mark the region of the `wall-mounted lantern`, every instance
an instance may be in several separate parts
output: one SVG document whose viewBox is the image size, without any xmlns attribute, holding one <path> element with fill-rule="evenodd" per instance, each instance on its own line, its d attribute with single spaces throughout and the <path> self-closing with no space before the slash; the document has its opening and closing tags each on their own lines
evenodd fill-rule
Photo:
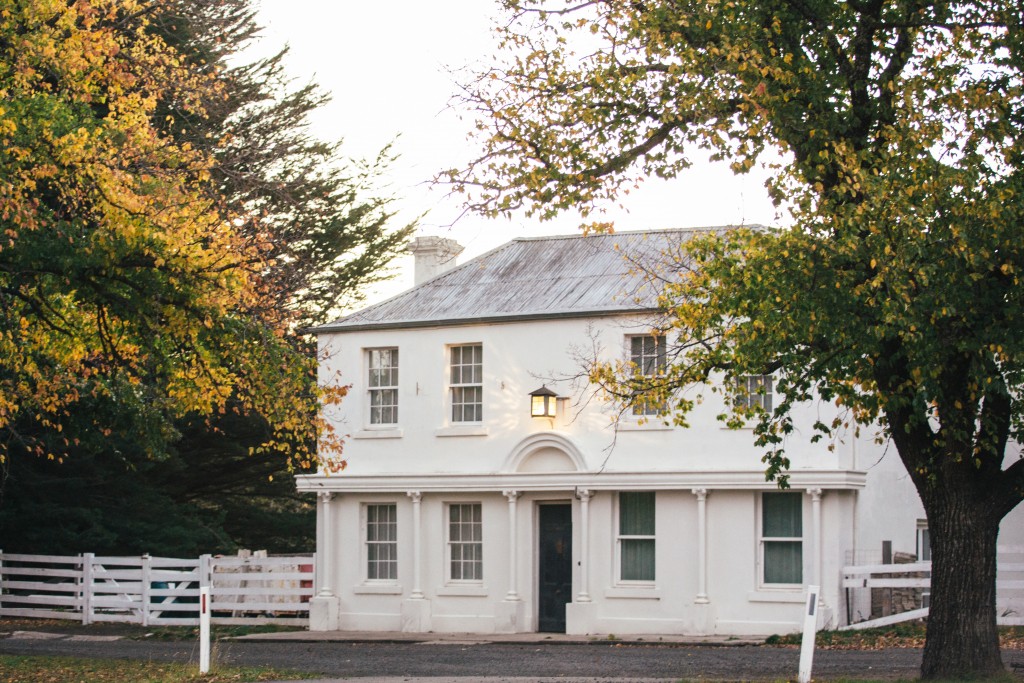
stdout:
<svg viewBox="0 0 1024 683">
<path fill-rule="evenodd" d="M 543 385 L 541 388 L 530 392 L 531 402 L 531 417 L 556 418 L 556 408 L 557 394 Z"/>
</svg>

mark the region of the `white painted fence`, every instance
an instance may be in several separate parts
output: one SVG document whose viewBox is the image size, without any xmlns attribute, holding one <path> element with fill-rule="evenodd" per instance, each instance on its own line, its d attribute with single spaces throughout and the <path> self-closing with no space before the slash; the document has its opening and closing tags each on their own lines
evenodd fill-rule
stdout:
<svg viewBox="0 0 1024 683">
<path fill-rule="evenodd" d="M 7 554 L 0 552 L 0 616 L 69 619 L 89 623 L 102 621 L 136 623 L 144 625 L 198 625 L 199 586 L 210 586 L 212 621 L 218 624 L 275 623 L 308 626 L 308 600 L 313 594 L 315 562 L 313 556 L 269 557 L 215 557 L 204 555 L 197 559 L 183 559 L 151 557 L 104 557 L 88 553 L 78 556 Z"/>
<path fill-rule="evenodd" d="M 843 567 L 842 586 L 846 591 L 850 623 L 841 630 L 854 630 L 888 625 L 928 617 L 929 608 L 931 561 L 905 563 L 852 565 Z M 997 558 L 997 624 L 1007 626 L 1024 626 L 1024 546 L 999 546 Z M 918 596 L 918 604 L 912 609 L 895 609 L 894 613 L 875 618 L 864 619 L 862 610 L 851 606 L 870 604 L 870 592 L 881 589 L 903 594 L 904 599 L 909 594 Z"/>
</svg>

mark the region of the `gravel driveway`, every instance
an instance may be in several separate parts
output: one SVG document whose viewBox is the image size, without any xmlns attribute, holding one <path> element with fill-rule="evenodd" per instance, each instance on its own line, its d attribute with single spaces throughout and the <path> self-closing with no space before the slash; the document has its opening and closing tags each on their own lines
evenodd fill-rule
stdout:
<svg viewBox="0 0 1024 683">
<path fill-rule="evenodd" d="M 214 661 L 226 664 L 272 667 L 310 672 L 329 678 L 362 679 L 459 678 L 466 680 L 533 681 L 544 678 L 625 681 L 697 679 L 757 681 L 794 679 L 798 668 L 799 650 L 760 646 L 695 646 L 672 644 L 571 643 L 357 642 L 264 642 L 224 641 L 214 644 Z M 53 637 L 22 635 L 0 639 L 0 654 L 38 654 L 185 662 L 198 660 L 198 646 L 192 642 L 173 642 L 99 639 L 89 636 L 57 634 Z M 920 662 L 920 649 L 890 649 L 865 651 L 817 651 L 814 672 L 816 679 L 879 679 L 916 678 Z M 1010 668 L 1024 673 L 1024 651 L 1005 651 L 1003 660 Z"/>
</svg>

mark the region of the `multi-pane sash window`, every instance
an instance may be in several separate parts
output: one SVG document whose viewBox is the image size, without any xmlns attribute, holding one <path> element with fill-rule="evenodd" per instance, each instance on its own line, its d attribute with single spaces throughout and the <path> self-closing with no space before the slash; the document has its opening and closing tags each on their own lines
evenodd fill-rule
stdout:
<svg viewBox="0 0 1024 683">
<path fill-rule="evenodd" d="M 482 344 L 451 346 L 450 384 L 451 389 L 452 423 L 482 422 Z"/>
<path fill-rule="evenodd" d="M 736 405 L 749 409 L 761 408 L 770 413 L 773 406 L 773 383 L 771 375 L 750 375 L 737 377 L 735 381 L 737 388 Z"/>
<path fill-rule="evenodd" d="M 619 514 L 618 537 L 620 568 L 620 580 L 651 582 L 655 581 L 655 492 L 620 492 L 619 497 Z"/>
<path fill-rule="evenodd" d="M 666 366 L 666 357 L 665 344 L 661 338 L 651 335 L 628 336 L 630 360 L 633 365 L 635 374 L 650 377 L 663 374 Z M 632 403 L 632 415 L 657 415 L 662 405 L 658 402 L 653 402 L 639 397 Z"/>
<path fill-rule="evenodd" d="M 917 521 L 917 557 L 918 561 L 931 561 L 931 554 L 930 533 L 926 519 L 921 519 Z"/>
<path fill-rule="evenodd" d="M 453 504 L 448 505 L 449 517 L 448 537 L 450 568 L 450 579 L 454 581 L 482 581 L 482 514 L 481 503 Z"/>
<path fill-rule="evenodd" d="M 395 504 L 368 504 L 366 509 L 367 580 L 397 580 L 397 510 Z"/>
<path fill-rule="evenodd" d="M 369 376 L 368 381 L 370 400 L 370 425 L 387 425 L 398 424 L 398 363 L 399 353 L 397 348 L 369 349 Z"/>
<path fill-rule="evenodd" d="M 763 584 L 802 584 L 803 557 L 802 552 L 802 494 L 795 492 L 767 492 L 762 494 L 761 544 L 762 548 Z"/>
</svg>

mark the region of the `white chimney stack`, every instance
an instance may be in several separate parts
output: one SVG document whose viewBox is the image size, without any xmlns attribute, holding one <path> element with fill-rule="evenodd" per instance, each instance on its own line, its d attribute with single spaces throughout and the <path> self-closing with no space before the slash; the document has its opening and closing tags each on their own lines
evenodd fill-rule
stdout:
<svg viewBox="0 0 1024 683">
<path fill-rule="evenodd" d="M 451 269 L 457 265 L 456 257 L 465 249 L 459 243 L 451 239 L 432 236 L 416 237 L 407 245 L 407 250 L 415 256 L 414 279 L 416 286 Z"/>
</svg>

